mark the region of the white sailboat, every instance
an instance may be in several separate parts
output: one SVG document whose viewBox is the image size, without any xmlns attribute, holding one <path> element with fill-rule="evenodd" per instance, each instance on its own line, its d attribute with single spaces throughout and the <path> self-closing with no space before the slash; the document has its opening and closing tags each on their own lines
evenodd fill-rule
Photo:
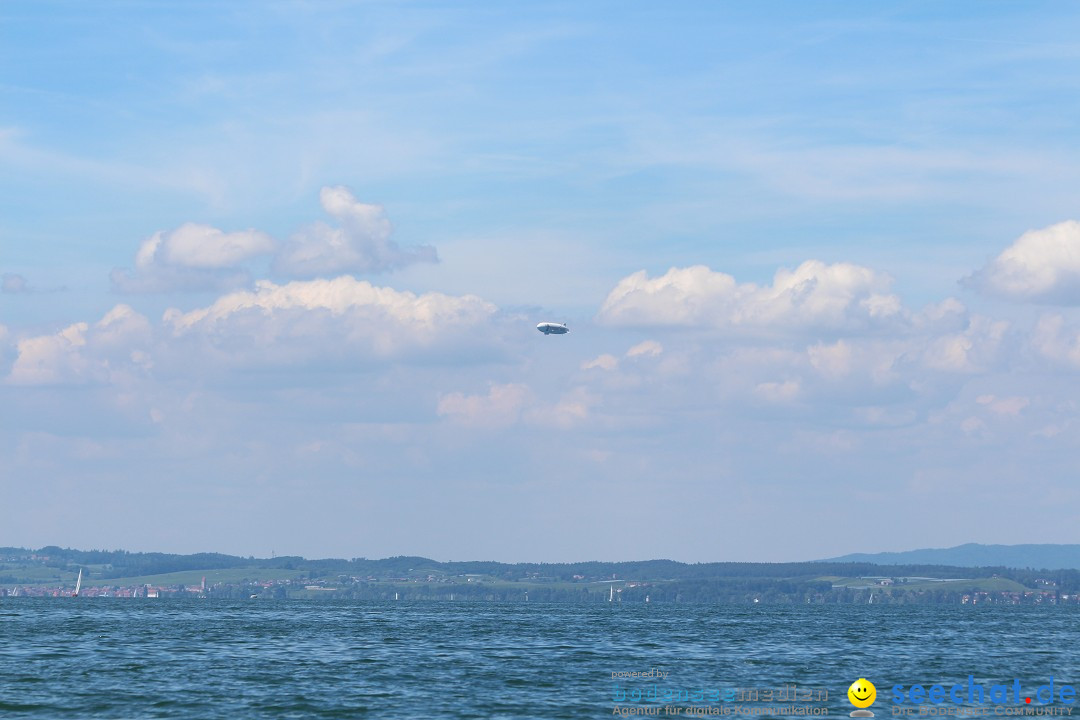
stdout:
<svg viewBox="0 0 1080 720">
<path fill-rule="evenodd" d="M 82 569 L 80 568 L 75 589 L 71 597 L 78 597 L 81 587 Z"/>
</svg>

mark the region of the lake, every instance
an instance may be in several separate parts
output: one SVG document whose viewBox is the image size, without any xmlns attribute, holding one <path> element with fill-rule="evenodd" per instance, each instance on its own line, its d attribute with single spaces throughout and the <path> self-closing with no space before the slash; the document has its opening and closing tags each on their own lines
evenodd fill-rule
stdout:
<svg viewBox="0 0 1080 720">
<path fill-rule="evenodd" d="M 993 717 L 1015 712 L 1064 712 L 1076 706 L 1061 690 L 1080 681 L 1080 607 L 1020 606 L 577 604 L 447 602 L 252 601 L 92 598 L 0 598 L 0 717 L 99 718 L 353 718 L 547 718 L 637 716 L 849 717 L 848 686 L 861 677 L 877 686 L 877 700 L 870 708 L 877 718 L 934 713 Z M 913 704 L 907 694 L 916 683 L 925 687 L 962 685 L 959 702 Z M 986 696 L 981 704 L 968 698 L 968 684 L 979 684 Z M 989 696 L 994 685 L 1008 689 L 1006 703 L 994 703 Z M 1054 678 L 1053 701 L 1035 695 Z M 905 703 L 892 703 L 896 684 L 904 687 Z"/>
</svg>

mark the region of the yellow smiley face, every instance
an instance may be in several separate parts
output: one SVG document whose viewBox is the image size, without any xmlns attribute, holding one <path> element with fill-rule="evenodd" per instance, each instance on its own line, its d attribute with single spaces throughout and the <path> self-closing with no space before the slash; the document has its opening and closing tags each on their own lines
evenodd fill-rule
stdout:
<svg viewBox="0 0 1080 720">
<path fill-rule="evenodd" d="M 860 678 L 851 685 L 848 690 L 848 698 L 853 705 L 858 708 L 866 708 L 873 704 L 876 698 L 876 689 L 874 685 L 864 678 Z"/>
</svg>

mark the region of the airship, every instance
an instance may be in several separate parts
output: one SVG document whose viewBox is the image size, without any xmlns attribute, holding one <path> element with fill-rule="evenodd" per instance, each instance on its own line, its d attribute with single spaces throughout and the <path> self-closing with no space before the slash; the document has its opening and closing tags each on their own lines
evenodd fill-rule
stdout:
<svg viewBox="0 0 1080 720">
<path fill-rule="evenodd" d="M 565 334 L 569 332 L 569 329 L 565 323 L 542 322 L 537 325 L 537 330 L 546 335 L 555 334 Z"/>
</svg>

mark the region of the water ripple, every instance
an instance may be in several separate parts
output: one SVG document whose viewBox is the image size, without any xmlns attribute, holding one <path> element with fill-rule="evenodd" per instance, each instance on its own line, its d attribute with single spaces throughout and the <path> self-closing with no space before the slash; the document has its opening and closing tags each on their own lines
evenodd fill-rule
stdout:
<svg viewBox="0 0 1080 720">
<path fill-rule="evenodd" d="M 893 684 L 966 682 L 969 674 L 982 684 L 1005 683 L 1019 677 L 1026 693 L 1053 677 L 1057 683 L 1080 683 L 1080 655 L 1073 650 L 1080 635 L 1080 609 L 1068 607 L 793 606 L 789 607 L 677 605 L 626 606 L 553 604 L 407 603 L 13 598 L 0 601 L 0 717 L 148 718 L 234 717 L 317 718 L 327 717 L 552 718 L 612 715 L 613 672 L 659 669 L 672 673 L 664 683 L 674 687 L 776 687 L 788 683 L 830 690 L 832 717 L 845 717 L 850 709 L 843 700 L 847 685 L 858 677 L 880 678 L 879 693 Z"/>
</svg>

